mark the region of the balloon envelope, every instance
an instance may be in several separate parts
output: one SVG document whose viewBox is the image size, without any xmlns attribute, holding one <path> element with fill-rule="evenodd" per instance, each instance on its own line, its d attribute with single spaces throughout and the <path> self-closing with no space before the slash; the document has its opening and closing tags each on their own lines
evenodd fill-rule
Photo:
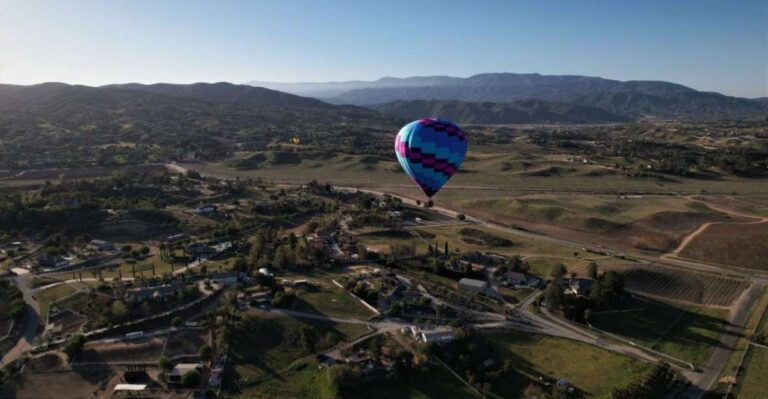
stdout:
<svg viewBox="0 0 768 399">
<path fill-rule="evenodd" d="M 428 197 L 432 197 L 459 168 L 465 157 L 467 149 L 467 142 L 465 134 L 458 126 L 449 121 L 433 118 L 426 118 L 406 124 L 398 133 L 395 140 L 395 151 L 399 162 L 404 170 Z"/>
</svg>

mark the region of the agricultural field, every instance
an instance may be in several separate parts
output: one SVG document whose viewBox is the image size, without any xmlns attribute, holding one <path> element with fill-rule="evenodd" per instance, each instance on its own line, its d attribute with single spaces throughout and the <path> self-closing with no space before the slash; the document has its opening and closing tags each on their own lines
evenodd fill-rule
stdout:
<svg viewBox="0 0 768 399">
<path fill-rule="evenodd" d="M 625 281 L 626 288 L 643 294 L 662 299 L 684 302 L 708 306 L 726 307 L 731 305 L 750 284 L 745 280 L 668 268 L 647 266 L 639 267 L 630 267 L 619 269 Z"/>
<path fill-rule="evenodd" d="M 26 170 L 10 176 L 0 178 L 0 186 L 7 186 L 41 185 L 48 181 L 52 181 L 92 179 L 110 176 L 117 172 L 129 172 L 144 173 L 156 171 L 163 171 L 166 169 L 164 165 L 158 164 L 147 164 L 143 165 L 130 165 L 111 167 L 64 168 L 58 169 L 50 169 Z"/>
<path fill-rule="evenodd" d="M 638 344 L 658 351 L 696 365 L 702 365 L 709 357 L 714 347 L 719 344 L 720 338 L 727 324 L 727 311 L 684 306 L 673 306 L 658 302 L 633 299 L 626 302 L 623 310 L 616 311 L 596 312 L 592 315 L 591 324 L 596 328 L 625 337 Z"/>
<path fill-rule="evenodd" d="M 497 352 L 501 361 L 508 359 L 512 361 L 515 372 L 492 385 L 492 392 L 506 398 L 521 397 L 523 391 L 530 382 L 539 382 L 539 376 L 554 380 L 565 378 L 587 398 L 608 398 L 612 387 L 629 383 L 649 369 L 650 365 L 593 346 L 564 339 L 517 332 L 505 332 L 501 333 L 490 333 L 486 335 Z"/>
<path fill-rule="evenodd" d="M 742 268 L 764 271 L 768 271 L 768 223 L 761 223 L 757 224 L 718 224 L 710 226 L 690 242 L 680 253 L 680 257 L 709 263 L 713 263 Z"/>
</svg>

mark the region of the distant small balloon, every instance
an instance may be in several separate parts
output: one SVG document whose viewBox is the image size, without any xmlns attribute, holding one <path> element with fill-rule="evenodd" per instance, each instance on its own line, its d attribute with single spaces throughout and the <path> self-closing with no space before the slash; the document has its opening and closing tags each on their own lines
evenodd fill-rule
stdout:
<svg viewBox="0 0 768 399">
<path fill-rule="evenodd" d="M 422 190 L 426 196 L 431 198 L 448 180 L 460 167 L 465 157 L 468 145 L 465 133 L 456 125 L 450 121 L 434 118 L 424 118 L 405 125 L 398 133 L 395 140 L 395 149 L 396 155 L 403 169 Z"/>
</svg>

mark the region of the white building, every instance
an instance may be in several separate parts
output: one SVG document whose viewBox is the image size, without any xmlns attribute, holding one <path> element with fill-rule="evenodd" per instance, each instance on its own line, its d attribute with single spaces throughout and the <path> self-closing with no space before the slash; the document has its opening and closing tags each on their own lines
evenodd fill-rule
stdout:
<svg viewBox="0 0 768 399">
<path fill-rule="evenodd" d="M 459 280 L 458 285 L 461 290 L 463 290 L 478 293 L 484 292 L 488 287 L 488 285 L 486 281 L 479 280 L 467 278 L 463 278 Z"/>
</svg>

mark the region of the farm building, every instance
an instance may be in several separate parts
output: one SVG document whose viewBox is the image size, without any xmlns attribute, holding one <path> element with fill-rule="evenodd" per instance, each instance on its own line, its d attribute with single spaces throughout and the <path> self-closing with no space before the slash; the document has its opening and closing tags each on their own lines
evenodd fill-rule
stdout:
<svg viewBox="0 0 768 399">
<path fill-rule="evenodd" d="M 454 338 L 454 331 L 449 327 L 437 327 L 429 329 L 422 329 L 415 326 L 411 326 L 410 331 L 418 341 L 425 343 L 444 343 L 451 342 Z"/>
<path fill-rule="evenodd" d="M 459 289 L 472 292 L 479 293 L 484 292 L 487 288 L 487 282 L 485 281 L 467 278 L 461 278 L 458 283 Z"/>
</svg>

